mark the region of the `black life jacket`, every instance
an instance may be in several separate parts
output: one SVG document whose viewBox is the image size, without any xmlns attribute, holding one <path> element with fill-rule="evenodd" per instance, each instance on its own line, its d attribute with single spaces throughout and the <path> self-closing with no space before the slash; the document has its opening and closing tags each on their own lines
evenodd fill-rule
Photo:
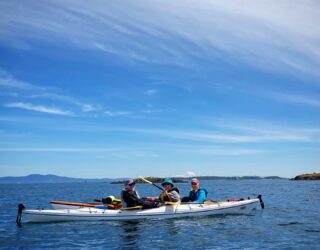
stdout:
<svg viewBox="0 0 320 250">
<path fill-rule="evenodd" d="M 136 191 L 134 190 L 122 190 L 121 195 L 121 200 L 125 202 L 127 207 L 134 207 L 140 205 L 140 200 L 138 195 Z"/>
</svg>

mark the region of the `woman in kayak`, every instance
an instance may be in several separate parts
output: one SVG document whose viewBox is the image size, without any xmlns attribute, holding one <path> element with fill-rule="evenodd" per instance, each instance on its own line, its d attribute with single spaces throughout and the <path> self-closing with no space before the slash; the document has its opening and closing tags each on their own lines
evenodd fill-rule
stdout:
<svg viewBox="0 0 320 250">
<path fill-rule="evenodd" d="M 174 185 L 171 179 L 170 178 L 166 178 L 161 185 L 164 187 L 164 191 L 160 194 L 159 199 L 161 202 L 166 201 L 175 202 L 179 202 L 180 200 L 180 193 L 178 188 L 174 187 Z"/>
<path fill-rule="evenodd" d="M 140 197 L 138 193 L 135 189 L 135 183 L 133 179 L 128 179 L 124 182 L 124 186 L 125 186 L 121 193 L 121 199 L 123 208 L 124 207 L 133 207 L 141 205 L 141 202 Z"/>
<path fill-rule="evenodd" d="M 197 178 L 193 178 L 191 181 L 191 186 L 192 188 L 190 192 L 188 197 L 183 197 L 182 202 L 203 202 L 207 200 L 207 196 L 208 192 L 205 188 L 200 188 L 200 183 L 198 179 Z"/>
<path fill-rule="evenodd" d="M 158 201 L 148 200 L 141 198 L 140 197 L 138 193 L 135 189 L 135 181 L 132 179 L 127 179 L 124 183 L 125 188 L 122 190 L 121 195 L 121 199 L 122 207 L 126 208 L 131 207 L 142 206 L 142 208 L 155 208 L 160 206 L 160 204 Z"/>
</svg>

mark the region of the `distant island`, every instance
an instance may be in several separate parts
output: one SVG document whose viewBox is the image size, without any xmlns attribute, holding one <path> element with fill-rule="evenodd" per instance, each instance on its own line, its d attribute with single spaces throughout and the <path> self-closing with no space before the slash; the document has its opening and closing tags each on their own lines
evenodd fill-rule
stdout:
<svg viewBox="0 0 320 250">
<path fill-rule="evenodd" d="M 4 177 L 0 177 L 0 184 L 13 184 L 44 183 L 84 183 L 82 182 L 94 183 L 103 182 L 117 184 L 123 183 L 126 178 L 98 178 L 94 179 L 84 178 L 76 178 L 60 176 L 49 174 L 50 175 L 33 174 L 29 174 L 31 175 L 16 177 L 10 176 Z M 242 177 L 236 176 L 231 177 L 215 176 L 195 176 L 200 180 L 245 180 L 280 179 L 286 179 L 276 176 L 269 176 L 265 177 L 253 176 L 240 176 Z M 172 177 L 174 183 L 181 183 L 188 182 L 195 177 Z M 154 183 L 162 183 L 165 178 L 157 177 L 146 177 L 146 179 Z M 136 181 L 139 183 L 144 183 L 143 181 L 137 178 Z"/>
<path fill-rule="evenodd" d="M 234 176 L 230 177 L 220 176 L 196 176 L 194 177 L 173 177 L 171 178 L 174 183 L 182 183 L 189 182 L 192 178 L 196 178 L 200 180 L 248 180 L 277 179 L 287 179 L 277 176 L 269 176 L 265 177 L 253 176 Z M 165 178 L 155 177 L 146 177 L 144 178 L 154 183 L 161 183 L 163 182 Z M 146 183 L 137 177 L 136 179 L 134 179 L 136 183 Z M 118 181 L 113 181 L 110 183 L 115 184 L 119 184 L 124 182 L 121 180 L 116 180 Z"/>
<path fill-rule="evenodd" d="M 223 176 L 198 176 L 195 178 L 198 178 L 200 180 L 251 180 L 274 179 L 287 179 L 282 177 L 276 176 L 268 176 L 264 177 L 256 176 L 233 176 L 229 177 Z"/>
<path fill-rule="evenodd" d="M 70 183 L 89 182 L 109 182 L 115 179 L 106 178 L 96 179 L 75 178 L 54 175 L 48 174 L 50 175 L 32 174 L 31 175 L 16 177 L 9 176 L 7 177 L 0 177 L 0 183 L 3 184 L 14 184 L 25 183 L 23 184 L 32 183 Z"/>
<path fill-rule="evenodd" d="M 320 180 L 320 173 L 313 173 L 311 174 L 305 174 L 299 175 L 291 179 L 292 180 Z"/>
<path fill-rule="evenodd" d="M 145 177 L 143 178 L 153 183 L 161 183 L 163 182 L 165 178 L 155 177 Z M 174 183 L 183 183 L 188 182 L 188 179 L 186 178 L 178 178 L 175 177 L 171 178 Z M 115 180 L 117 181 L 112 181 L 111 184 L 123 184 L 124 181 L 122 180 Z M 135 178 L 134 181 L 134 182 L 139 183 L 146 183 L 146 182 L 139 178 Z"/>
</svg>

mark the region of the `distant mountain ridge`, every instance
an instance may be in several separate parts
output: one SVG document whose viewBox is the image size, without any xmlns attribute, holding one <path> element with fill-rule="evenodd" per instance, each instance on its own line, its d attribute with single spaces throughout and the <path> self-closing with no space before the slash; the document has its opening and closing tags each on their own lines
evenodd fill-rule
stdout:
<svg viewBox="0 0 320 250">
<path fill-rule="evenodd" d="M 5 177 L 0 177 L 0 183 L 2 184 L 17 183 L 68 183 L 87 182 L 109 182 L 116 179 L 106 178 L 96 179 L 76 178 L 60 176 L 50 174 L 46 175 L 36 174 L 29 174 L 31 175 L 16 177 L 9 176 Z"/>
</svg>

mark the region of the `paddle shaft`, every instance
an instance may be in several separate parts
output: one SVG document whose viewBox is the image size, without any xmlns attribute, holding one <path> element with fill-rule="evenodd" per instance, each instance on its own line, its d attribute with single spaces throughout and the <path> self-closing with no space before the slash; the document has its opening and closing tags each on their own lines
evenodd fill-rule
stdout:
<svg viewBox="0 0 320 250">
<path fill-rule="evenodd" d="M 143 178 L 144 177 L 140 177 L 140 179 L 147 183 L 148 183 L 154 186 L 163 191 L 164 189 L 161 187 L 155 184 L 148 180 Z"/>
<path fill-rule="evenodd" d="M 171 199 L 168 194 L 168 191 L 161 187 L 157 185 L 146 179 L 142 177 L 139 178 L 144 181 L 145 181 L 145 182 L 150 184 L 154 186 L 163 191 L 165 191 L 165 192 L 171 202 Z"/>
</svg>

